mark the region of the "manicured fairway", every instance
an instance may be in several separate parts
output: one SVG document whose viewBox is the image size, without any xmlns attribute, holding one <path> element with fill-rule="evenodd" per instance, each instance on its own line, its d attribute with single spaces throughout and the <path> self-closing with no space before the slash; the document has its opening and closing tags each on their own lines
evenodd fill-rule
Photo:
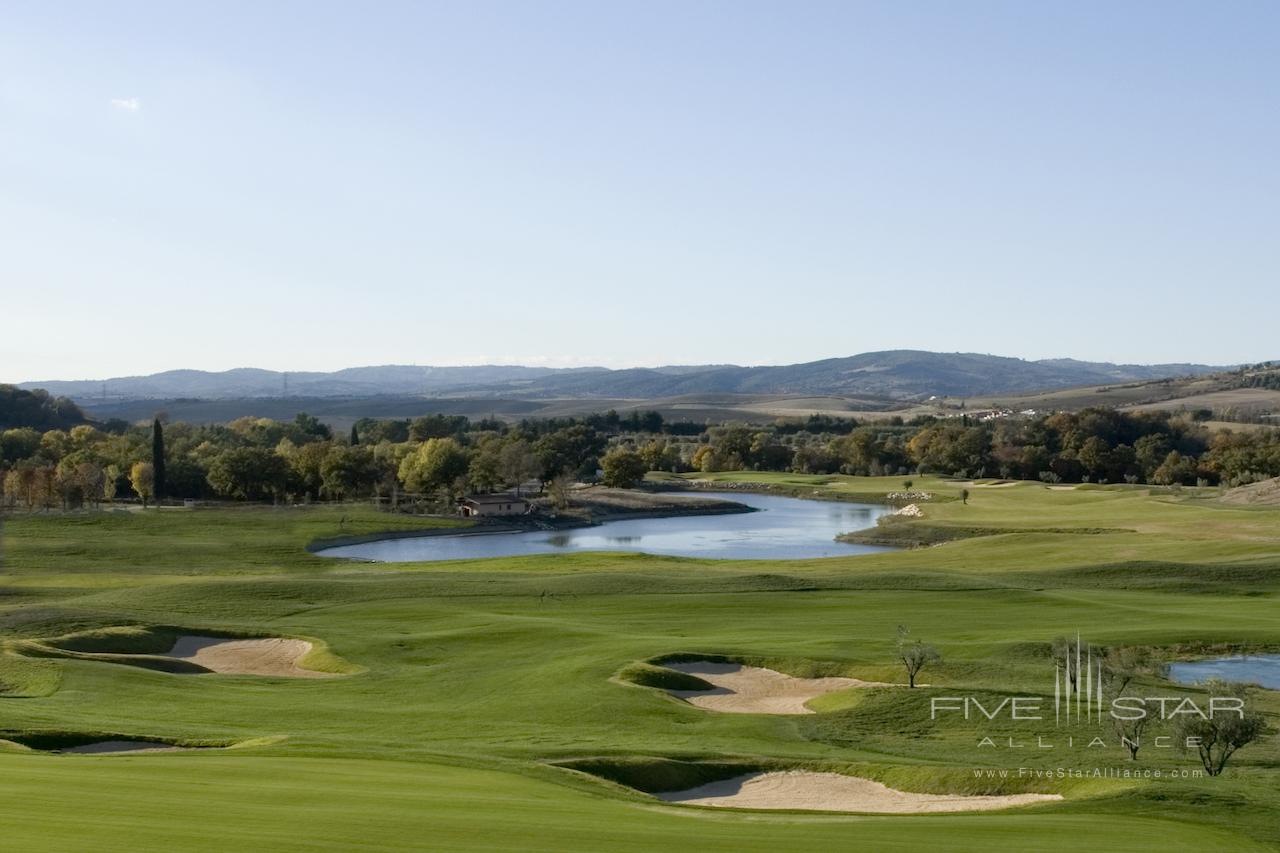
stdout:
<svg viewBox="0 0 1280 853">
<path fill-rule="evenodd" d="M 514 773 L 419 762 L 362 760 L 199 757 L 165 756 L 70 759 L 55 762 L 8 758 L 4 763 L 2 815 L 7 849 L 32 851 L 96 850 L 271 851 L 350 850 L 388 851 L 451 850 L 499 851 L 650 850 L 766 851 L 820 849 L 988 851 L 994 849 L 1024 850 L 1033 838 L 1036 850 L 1145 850 L 1158 837 L 1161 851 L 1267 850 L 1227 831 L 1144 817 L 1069 814 L 882 817 L 729 815 L 628 803 Z"/>
<path fill-rule="evenodd" d="M 969 506 L 957 501 L 958 485 L 916 481 L 939 496 L 920 521 L 970 537 L 914 551 L 803 562 L 721 562 L 633 555 L 586 554 L 442 564 L 354 565 L 313 557 L 303 547 L 314 538 L 416 524 L 361 508 L 249 509 L 76 517 L 17 517 L 6 520 L 0 622 L 10 650 L 0 657 L 0 727 L 13 735 L 67 732 L 244 744 L 228 750 L 124 756 L 69 756 L 0 749 L 0 822 L 8 850 L 660 850 L 691 846 L 711 850 L 1146 850 L 1280 850 L 1280 753 L 1273 735 L 1240 751 L 1221 778 L 1141 780 L 977 778 L 974 770 L 1131 766 L 1123 751 L 979 749 L 974 725 L 928 718 L 929 697 L 949 692 L 1052 694 L 1051 639 L 1078 631 L 1093 643 L 1185 647 L 1245 642 L 1280 649 L 1280 511 L 1221 506 L 1212 495 L 1153 495 L 1130 488 L 1051 491 L 1038 484 L 971 489 Z M 766 762 L 847 770 L 908 791 L 1063 793 L 1063 803 L 982 814 L 881 817 L 718 811 L 664 805 L 623 786 L 552 765 L 589 758 L 620 763 L 645 759 Z M 638 662 L 678 652 L 740 656 L 796 674 L 900 681 L 892 655 L 896 625 L 904 622 L 945 654 L 923 689 L 836 692 L 814 704 L 822 713 L 790 717 L 715 714 L 617 677 Z M 18 656 L 18 641 L 128 624 L 317 639 L 360 672 L 324 679 L 174 674 L 101 661 Z M 899 480 L 743 475 L 799 488 L 874 495 L 902 487 Z M 1168 772 L 1198 766 L 1189 754 L 1151 749 L 1136 765 Z M 1274 723 L 1280 702 L 1270 690 L 1253 697 Z M 995 726 L 1003 738 L 1031 735 L 1024 723 Z M 1143 680 L 1153 691 L 1171 689 L 1153 674 Z M 1009 533 L 1011 528 L 1091 531 Z"/>
</svg>

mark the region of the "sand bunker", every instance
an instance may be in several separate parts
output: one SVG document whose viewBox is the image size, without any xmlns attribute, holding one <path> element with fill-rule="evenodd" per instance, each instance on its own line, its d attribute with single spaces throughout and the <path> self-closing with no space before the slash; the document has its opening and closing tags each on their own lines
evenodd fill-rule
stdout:
<svg viewBox="0 0 1280 853">
<path fill-rule="evenodd" d="M 840 811 L 897 814 L 993 810 L 1064 799 L 1056 794 L 983 795 L 979 796 L 926 794 L 900 791 L 871 780 L 839 774 L 796 770 L 750 774 L 711 783 L 684 791 L 656 794 L 658 798 L 668 802 L 732 808 Z"/>
<path fill-rule="evenodd" d="M 166 656 L 190 662 L 216 673 L 303 678 L 326 678 L 334 674 L 305 669 L 298 665 L 298 661 L 312 649 L 312 643 L 303 640 L 284 638 L 236 639 L 217 637 L 188 635 L 179 637 Z"/>
<path fill-rule="evenodd" d="M 63 754 L 104 754 L 184 751 L 183 747 L 158 742 L 117 739 L 118 740 L 106 740 L 55 750 Z"/>
<path fill-rule="evenodd" d="M 668 690 L 671 694 L 701 708 L 726 713 L 784 714 L 805 714 L 814 713 L 805 703 L 819 696 L 836 691 L 858 687 L 882 687 L 901 686 L 882 682 L 873 682 L 850 678 L 831 677 L 823 678 L 798 678 L 769 669 L 738 664 L 706 661 L 663 663 L 666 668 L 693 675 L 714 685 L 715 690 Z"/>
</svg>

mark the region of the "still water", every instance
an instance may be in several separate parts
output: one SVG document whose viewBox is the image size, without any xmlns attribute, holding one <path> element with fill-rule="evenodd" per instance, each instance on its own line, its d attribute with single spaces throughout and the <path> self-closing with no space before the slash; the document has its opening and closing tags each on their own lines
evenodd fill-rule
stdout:
<svg viewBox="0 0 1280 853">
<path fill-rule="evenodd" d="M 893 510 L 884 506 L 791 498 L 768 495 L 699 492 L 705 497 L 734 501 L 755 508 L 757 512 L 608 521 L 597 526 L 565 530 L 398 538 L 330 548 L 316 552 L 322 556 L 385 562 L 453 560 L 581 551 L 638 551 L 652 554 L 732 559 L 801 559 L 881 552 L 889 549 L 834 541 L 838 534 L 874 527 L 878 518 Z"/>
<path fill-rule="evenodd" d="M 1169 668 L 1169 678 L 1175 682 L 1185 684 L 1197 684 L 1211 678 L 1255 684 L 1270 689 L 1280 689 L 1280 655 L 1239 656 L 1188 662 L 1170 663 Z"/>
</svg>

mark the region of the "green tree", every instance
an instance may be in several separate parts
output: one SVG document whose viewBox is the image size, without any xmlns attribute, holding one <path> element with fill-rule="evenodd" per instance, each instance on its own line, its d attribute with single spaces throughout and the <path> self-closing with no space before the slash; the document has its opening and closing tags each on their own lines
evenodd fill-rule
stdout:
<svg viewBox="0 0 1280 853">
<path fill-rule="evenodd" d="M 156 417 L 153 421 L 152 430 L 152 462 L 154 481 L 154 492 L 157 498 L 163 498 L 166 494 L 166 480 L 165 447 L 163 430 L 160 419 Z"/>
<path fill-rule="evenodd" d="M 580 471 L 584 463 L 598 456 L 605 447 L 606 439 L 590 427 L 578 424 L 550 432 L 539 439 L 533 447 L 540 471 L 539 476 L 545 482 L 564 472 Z"/>
<path fill-rule="evenodd" d="M 647 468 L 641 455 L 633 450 L 622 447 L 616 447 L 606 453 L 601 462 L 604 484 L 611 487 L 626 488 L 632 487 L 644 478 Z"/>
<path fill-rule="evenodd" d="M 319 496 L 324 487 L 324 477 L 322 466 L 330 450 L 334 445 L 328 441 L 315 441 L 298 446 L 284 440 L 277 448 L 277 453 L 286 460 L 291 491 L 310 496 Z"/>
<path fill-rule="evenodd" d="M 331 498 L 348 499 L 370 494 L 380 478 L 381 472 L 370 449 L 362 446 L 345 446 L 330 443 L 328 451 L 322 459 L 319 470 L 322 490 Z"/>
<path fill-rule="evenodd" d="M 35 455 L 39 452 L 41 445 L 41 434 L 34 429 L 27 427 L 4 430 L 0 435 L 0 464 L 6 463 L 12 464 Z"/>
<path fill-rule="evenodd" d="M 328 440 L 332 438 L 332 430 L 316 417 L 305 412 L 301 412 L 296 415 L 289 431 L 298 443 L 314 440 Z"/>
<path fill-rule="evenodd" d="M 648 442 L 639 452 L 647 469 L 657 471 L 673 471 L 680 465 L 680 456 L 678 450 L 663 440 L 656 439 Z"/>
<path fill-rule="evenodd" d="M 1170 447 L 1168 437 L 1162 433 L 1144 435 L 1133 443 L 1136 464 L 1141 470 L 1141 475 L 1144 482 L 1152 482 L 1153 474 L 1170 453 Z"/>
<path fill-rule="evenodd" d="M 229 497 L 251 500 L 261 500 L 268 497 L 277 497 L 285 492 L 288 480 L 288 467 L 286 461 L 272 450 L 258 447 L 242 447 L 225 451 L 217 456 L 210 465 L 207 477 L 210 486 L 219 494 Z"/>
<path fill-rule="evenodd" d="M 1077 460 L 1081 465 L 1088 476 L 1093 479 L 1104 479 L 1108 473 L 1110 465 L 1110 446 L 1106 440 L 1096 435 L 1086 439 L 1077 452 Z"/>
<path fill-rule="evenodd" d="M 1195 484 L 1197 471 L 1194 461 L 1184 456 L 1175 450 L 1170 452 L 1166 458 L 1154 472 L 1151 477 L 1151 482 L 1158 485 Z"/>
<path fill-rule="evenodd" d="M 525 439 L 512 439 L 502 445 L 499 458 L 498 472 L 504 484 L 516 487 L 518 495 L 520 485 L 539 474 L 539 461 L 531 445 Z"/>
<path fill-rule="evenodd" d="M 419 445 L 414 452 L 404 458 L 399 467 L 399 476 L 407 491 L 425 493 L 451 488 L 467 473 L 469 461 L 466 453 L 454 438 L 432 438 Z"/>
<path fill-rule="evenodd" d="M 441 438 L 455 436 L 465 432 L 469 425 L 468 419 L 464 416 L 452 416 L 440 414 L 434 414 L 413 419 L 409 429 L 411 439 L 415 441 L 424 441 L 431 438 Z"/>
<path fill-rule="evenodd" d="M 491 435 L 482 440 L 471 457 L 467 474 L 468 481 L 473 489 L 482 492 L 492 492 L 504 484 L 504 477 L 501 471 L 504 442 L 499 436 Z"/>
</svg>

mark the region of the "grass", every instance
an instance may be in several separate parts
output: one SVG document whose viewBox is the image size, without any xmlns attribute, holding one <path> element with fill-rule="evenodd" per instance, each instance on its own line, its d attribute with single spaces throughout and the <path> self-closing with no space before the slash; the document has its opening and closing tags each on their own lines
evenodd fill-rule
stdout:
<svg viewBox="0 0 1280 853">
<path fill-rule="evenodd" d="M 132 625 L 79 631 L 59 636 L 10 642 L 6 651 L 19 656 L 42 658 L 65 658 L 95 661 L 133 666 L 176 674 L 201 674 L 209 671 L 203 667 L 185 660 L 168 657 L 167 653 L 182 636 L 194 634 L 232 639 L 269 637 L 271 632 L 236 632 L 205 628 L 186 628 L 156 625 Z M 311 647 L 297 664 L 305 669 L 336 674 L 353 674 L 362 670 L 334 655 L 322 639 L 306 637 Z"/>
<path fill-rule="evenodd" d="M 0 751 L 0 814 L 9 850 L 273 850 L 656 850 L 693 844 L 709 850 L 848 849 L 903 850 L 1079 849 L 1280 850 L 1280 752 L 1273 736 L 1241 750 L 1220 779 L 1167 778 L 1193 761 L 1177 750 L 1144 750 L 1136 766 L 1165 774 L 1158 779 L 1026 778 L 1017 769 L 1135 767 L 1119 750 L 978 748 L 974 724 L 928 718 L 929 697 L 963 691 L 983 697 L 1052 694 L 1048 641 L 1078 631 L 1095 644 L 1145 644 L 1174 653 L 1247 642 L 1264 649 L 1280 646 L 1280 511 L 1220 505 L 1215 492 L 1159 494 L 1121 486 L 1054 491 L 1032 482 L 994 489 L 916 477 L 915 487 L 951 499 L 925 502 L 922 526 L 1001 530 L 901 552 L 794 562 L 711 561 L 628 554 L 575 554 L 429 564 L 366 565 L 327 560 L 304 551 L 311 540 L 440 521 L 389 517 L 365 508 L 233 509 L 6 519 L 0 602 L 0 729 L 18 737 L 99 732 L 184 743 L 249 743 L 231 750 L 108 757 Z M 893 817 L 717 812 L 660 805 L 638 792 L 743 767 L 841 768 L 906 790 L 978 792 L 1056 791 L 1062 803 L 998 813 Z M 920 689 L 847 691 L 820 699 L 819 714 L 797 717 L 714 714 L 675 701 L 660 691 L 677 674 L 654 665 L 671 655 L 720 655 L 801 675 L 850 675 L 871 680 L 901 680 L 892 660 L 895 629 L 902 621 L 945 654 Z M 145 654 L 171 625 L 236 635 L 316 637 L 336 659 L 364 669 L 348 678 L 311 681 L 214 675 L 182 676 L 90 659 L 16 657 L 17 643 L 54 638 L 87 654 L 118 652 L 121 625 Z M 750 474 L 735 478 L 844 498 L 900 490 L 902 480 Z M 1002 723 L 991 728 L 998 741 L 1028 739 L 1035 729 Z M 1280 702 L 1272 691 L 1256 691 L 1255 700 L 1275 724 Z M 1177 690 L 1149 675 L 1145 688 Z"/>
</svg>

